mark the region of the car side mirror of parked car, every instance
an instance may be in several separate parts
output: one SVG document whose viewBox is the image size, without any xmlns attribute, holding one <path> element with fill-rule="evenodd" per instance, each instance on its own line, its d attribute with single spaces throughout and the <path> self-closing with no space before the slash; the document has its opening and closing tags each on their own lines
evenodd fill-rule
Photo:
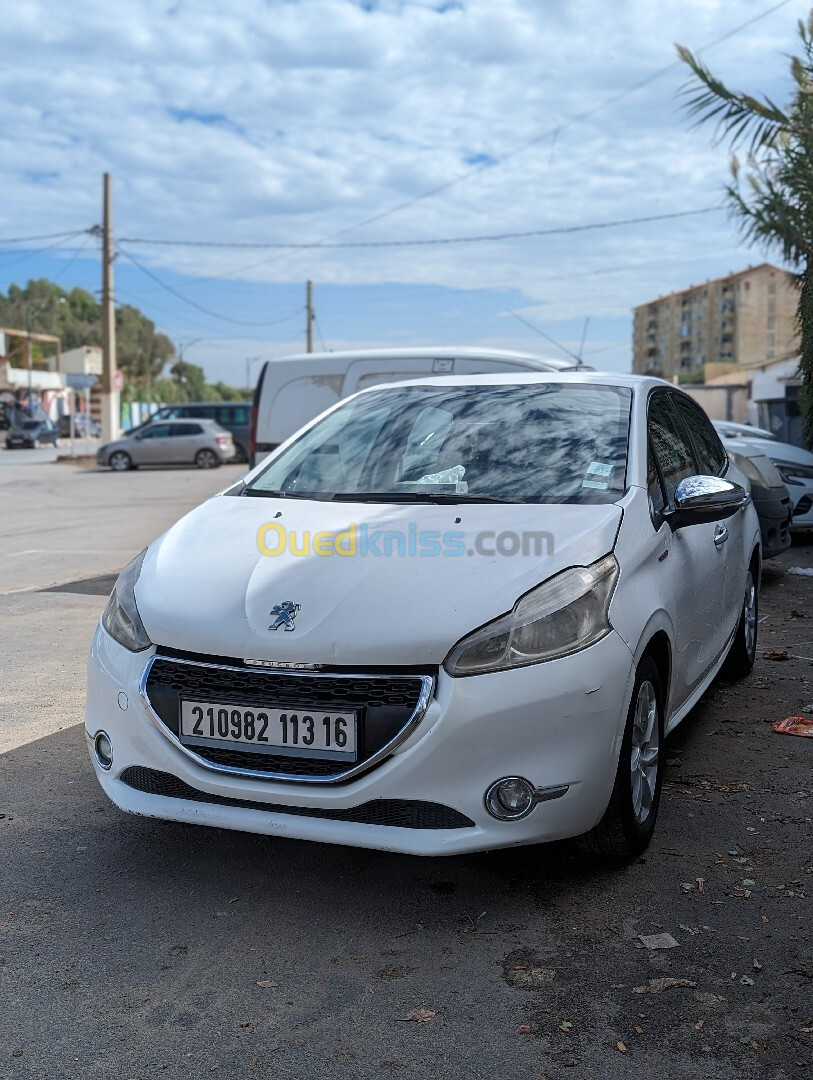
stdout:
<svg viewBox="0 0 813 1080">
<path fill-rule="evenodd" d="M 663 516 L 673 532 L 687 526 L 729 518 L 750 501 L 750 494 L 740 485 L 714 476 L 696 475 L 685 478 L 678 484 L 674 497 L 674 509 L 665 511 Z"/>
</svg>

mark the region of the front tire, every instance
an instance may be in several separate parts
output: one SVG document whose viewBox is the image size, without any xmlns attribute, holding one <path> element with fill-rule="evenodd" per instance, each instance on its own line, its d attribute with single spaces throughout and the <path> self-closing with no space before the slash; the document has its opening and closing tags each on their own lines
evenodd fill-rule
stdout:
<svg viewBox="0 0 813 1080">
<path fill-rule="evenodd" d="M 116 451 L 110 455 L 108 463 L 110 467 L 113 471 L 127 471 L 132 468 L 132 460 L 127 452 L 121 451 Z"/>
<path fill-rule="evenodd" d="M 209 469 L 218 467 L 220 464 L 220 460 L 218 456 L 213 450 L 204 448 L 197 452 L 195 459 L 195 464 L 200 469 Z"/>
<path fill-rule="evenodd" d="M 721 671 L 723 677 L 733 680 L 742 679 L 751 672 L 756 658 L 758 622 L 758 570 L 755 562 L 752 562 L 747 574 L 744 598 L 736 633 Z"/>
<path fill-rule="evenodd" d="M 621 748 L 615 782 L 609 803 L 599 824 L 575 841 L 578 846 L 588 852 L 623 859 L 635 858 L 647 848 L 653 834 L 658 811 L 663 775 L 664 711 L 662 684 L 657 666 L 651 657 L 644 656 L 638 667 Z"/>
</svg>

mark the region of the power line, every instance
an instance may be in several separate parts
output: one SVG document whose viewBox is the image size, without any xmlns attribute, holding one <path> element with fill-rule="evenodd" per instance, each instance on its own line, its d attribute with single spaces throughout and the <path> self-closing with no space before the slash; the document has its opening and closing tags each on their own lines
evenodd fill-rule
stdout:
<svg viewBox="0 0 813 1080">
<path fill-rule="evenodd" d="M 157 284 L 183 302 L 209 316 L 233 324 L 245 326 L 276 326 L 295 317 L 304 309 L 300 307 L 295 311 L 279 319 L 268 321 L 258 321 L 237 319 L 214 311 L 203 306 L 185 296 L 155 274 L 122 247 L 118 243 L 117 250 L 143 273 Z"/>
<path fill-rule="evenodd" d="M 583 362 L 579 356 L 547 334 L 528 320 L 514 311 L 509 311 L 512 316 L 565 353 L 579 363 Z"/>
<path fill-rule="evenodd" d="M 455 237 L 398 240 L 296 243 L 244 243 L 240 242 L 181 240 L 142 238 L 124 238 L 121 243 L 166 246 L 195 247 L 226 249 L 271 249 L 294 250 L 434 246 L 498 241 L 567 234 L 702 215 L 722 210 L 721 205 L 704 208 L 602 222 L 544 229 Z"/>
<path fill-rule="evenodd" d="M 39 247 L 30 249 L 0 264 L 0 269 L 4 270 L 11 266 L 27 260 L 39 254 L 61 247 L 66 239 L 80 236 L 88 230 L 80 230 L 70 234 L 61 234 L 61 238 L 52 243 L 47 244 Z"/>
<path fill-rule="evenodd" d="M 318 318 L 314 312 L 313 320 L 316 327 L 317 333 L 324 352 L 328 352 L 323 336 L 318 319 Z"/>
<path fill-rule="evenodd" d="M 92 229 L 84 229 L 60 233 L 44 234 L 33 236 L 0 239 L 0 246 L 39 241 L 70 238 L 80 235 L 82 233 L 91 233 Z"/>
<path fill-rule="evenodd" d="M 54 282 L 58 282 L 73 264 L 83 253 L 87 248 L 91 241 L 91 236 L 87 235 L 79 247 L 75 249 L 71 257 L 64 263 L 62 267 L 54 276 L 51 280 Z"/>
</svg>

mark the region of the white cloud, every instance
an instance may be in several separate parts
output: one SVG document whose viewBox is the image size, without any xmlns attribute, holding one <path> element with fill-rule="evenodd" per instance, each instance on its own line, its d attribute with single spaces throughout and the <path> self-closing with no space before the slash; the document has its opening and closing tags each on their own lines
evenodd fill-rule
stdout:
<svg viewBox="0 0 813 1080">
<path fill-rule="evenodd" d="M 249 0 L 230 7 L 208 0 L 175 3 L 32 0 L 6 14 L 0 82 L 0 234 L 88 226 L 99 219 L 100 172 L 110 170 L 114 176 L 118 235 L 224 240 L 300 242 L 331 236 L 468 173 L 479 160 L 497 164 L 346 237 L 355 240 L 438 237 L 549 228 L 696 208 L 718 202 L 727 167 L 724 152 L 710 146 L 710 130 L 691 130 L 675 94 L 685 75 L 681 68 L 579 120 L 573 120 L 673 61 L 675 40 L 698 49 L 766 8 L 755 0 L 732 6 L 717 0 L 580 0 L 579 4 L 530 0 L 463 0 L 458 4 L 389 0 L 366 5 L 345 0 Z M 332 283 L 438 284 L 465 289 L 520 288 L 546 319 L 626 314 L 633 303 L 761 257 L 738 247 L 732 224 L 722 215 L 654 225 L 502 243 L 429 248 L 355 249 L 287 254 L 175 248 L 132 249 L 158 272 L 187 274 L 189 296 L 199 295 L 195 278 L 224 274 L 248 281 L 288 282 L 310 276 Z M 786 95 L 786 54 L 794 49 L 794 23 L 807 6 L 795 1 L 705 54 L 710 66 L 742 87 Z"/>
</svg>

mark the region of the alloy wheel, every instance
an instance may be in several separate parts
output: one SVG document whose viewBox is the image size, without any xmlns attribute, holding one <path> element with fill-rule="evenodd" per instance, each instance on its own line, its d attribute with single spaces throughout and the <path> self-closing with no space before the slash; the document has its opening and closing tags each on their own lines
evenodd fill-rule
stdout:
<svg viewBox="0 0 813 1080">
<path fill-rule="evenodd" d="M 746 650 L 749 656 L 753 654 L 756 642 L 757 615 L 756 588 L 752 570 L 748 570 L 743 608 L 743 618 Z"/>
<path fill-rule="evenodd" d="M 656 791 L 660 742 L 658 707 L 655 687 L 646 679 L 640 685 L 636 702 L 631 739 L 630 769 L 633 816 L 638 824 L 643 824 L 650 814 Z"/>
<path fill-rule="evenodd" d="M 110 456 L 109 463 L 110 467 L 115 471 L 125 471 L 129 469 L 130 465 L 130 460 L 127 454 L 120 452 L 115 452 Z"/>
<path fill-rule="evenodd" d="M 216 454 L 212 450 L 204 449 L 197 454 L 196 461 L 199 468 L 207 469 L 216 467 L 218 463 L 218 459 Z"/>
</svg>

